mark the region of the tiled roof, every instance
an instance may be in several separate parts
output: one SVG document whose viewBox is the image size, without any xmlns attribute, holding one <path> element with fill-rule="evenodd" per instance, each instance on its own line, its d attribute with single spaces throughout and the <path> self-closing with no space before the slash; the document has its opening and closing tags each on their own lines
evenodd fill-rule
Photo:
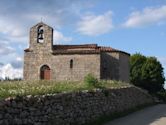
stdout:
<svg viewBox="0 0 166 125">
<path fill-rule="evenodd" d="M 129 53 L 119 50 L 109 47 L 101 46 L 96 45 L 98 44 L 84 44 L 82 45 L 53 45 L 53 50 L 52 54 L 56 54 L 54 55 L 61 54 L 97 54 L 103 52 L 118 52 L 123 53 L 129 55 L 130 55 Z M 32 50 L 31 51 L 28 47 L 28 49 L 23 50 L 26 52 L 31 52 Z"/>
<path fill-rule="evenodd" d="M 53 54 L 91 54 L 103 52 L 118 52 L 123 53 L 129 55 L 130 55 L 129 53 L 122 51 L 109 47 L 101 46 L 96 45 L 98 44 L 85 44 L 81 45 L 54 45 L 53 48 Z"/>
<path fill-rule="evenodd" d="M 97 44 L 84 44 L 80 45 L 53 45 L 53 49 L 70 49 L 83 48 L 97 48 L 98 47 Z"/>
<path fill-rule="evenodd" d="M 109 51 L 107 52 L 112 51 L 118 51 L 115 49 L 110 47 L 100 46 L 97 48 L 102 51 Z"/>
<path fill-rule="evenodd" d="M 100 53 L 100 50 L 55 50 L 54 49 L 53 54 L 57 55 L 58 54 L 96 54 Z"/>
</svg>

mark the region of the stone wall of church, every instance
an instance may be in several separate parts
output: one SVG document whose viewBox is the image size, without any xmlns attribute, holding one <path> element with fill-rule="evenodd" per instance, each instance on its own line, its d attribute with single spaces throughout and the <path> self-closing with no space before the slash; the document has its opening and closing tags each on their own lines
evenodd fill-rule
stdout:
<svg viewBox="0 0 166 125">
<path fill-rule="evenodd" d="M 100 79 L 100 54 L 83 54 L 85 55 L 80 54 L 62 55 L 52 55 L 51 53 L 39 52 L 41 53 L 30 52 L 26 52 L 24 56 L 24 79 L 27 80 L 39 80 L 40 78 L 40 69 L 43 65 L 47 65 L 50 67 L 51 71 L 51 79 L 54 79 L 59 81 L 68 80 L 76 81 L 83 80 L 85 76 L 89 73 L 92 73 L 96 78 Z M 70 60 L 73 60 L 73 66 L 71 69 L 70 66 Z"/>
<path fill-rule="evenodd" d="M 101 79 L 106 79 L 119 80 L 119 53 L 116 52 L 112 53 L 107 52 L 103 52 L 101 55 Z"/>
<path fill-rule="evenodd" d="M 83 54 L 85 55 L 77 54 L 74 54 L 70 55 L 58 55 L 52 56 L 52 59 L 50 63 L 52 72 L 52 79 L 55 79 L 59 81 L 64 80 L 73 80 L 71 81 L 83 80 L 85 76 L 89 73 L 92 73 L 96 78 L 100 79 L 100 54 Z M 73 66 L 71 69 L 70 64 L 70 60 L 73 60 Z"/>
<path fill-rule="evenodd" d="M 51 59 L 52 54 L 51 53 L 47 53 L 46 51 L 46 53 L 43 51 L 38 52 L 34 51 L 36 52 L 25 52 L 24 55 L 24 79 L 27 80 L 39 80 L 40 78 L 40 69 L 44 64 L 49 66 L 51 69 L 50 65 L 52 60 L 51 61 L 52 57 Z"/>
<path fill-rule="evenodd" d="M 130 70 L 129 62 L 130 58 L 131 57 L 123 53 L 120 53 L 119 56 L 119 79 L 122 81 L 129 82 Z"/>
<path fill-rule="evenodd" d="M 101 55 L 101 79 L 106 79 L 119 80 L 127 82 L 129 82 L 129 55 L 124 54 L 119 52 L 103 52 Z"/>
<path fill-rule="evenodd" d="M 127 82 L 129 82 L 129 56 L 125 54 L 116 52 L 110 53 L 94 54 L 74 54 L 68 55 L 70 54 L 64 55 L 53 55 L 50 53 L 43 51 L 39 52 L 26 52 L 24 56 L 24 79 L 27 80 L 39 80 L 40 78 L 40 69 L 43 65 L 47 65 L 50 67 L 51 71 L 51 79 L 57 80 L 58 81 L 69 80 L 74 81 L 78 81 L 83 80 L 85 76 L 89 73 L 92 73 L 96 78 L 101 79 L 106 79 L 119 80 Z M 71 69 L 70 66 L 70 60 L 73 60 L 73 66 Z"/>
</svg>

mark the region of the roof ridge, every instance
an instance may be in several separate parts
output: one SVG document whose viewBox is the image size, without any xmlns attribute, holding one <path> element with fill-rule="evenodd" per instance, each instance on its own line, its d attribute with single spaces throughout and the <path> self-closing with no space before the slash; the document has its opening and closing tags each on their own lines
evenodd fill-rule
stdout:
<svg viewBox="0 0 166 125">
<path fill-rule="evenodd" d="M 99 49 L 104 50 L 110 50 L 108 51 L 112 50 L 110 51 L 114 50 L 118 50 L 109 46 L 99 46 Z"/>
<path fill-rule="evenodd" d="M 99 46 L 96 44 L 57 44 L 52 46 L 87 46 L 92 45 Z"/>
</svg>

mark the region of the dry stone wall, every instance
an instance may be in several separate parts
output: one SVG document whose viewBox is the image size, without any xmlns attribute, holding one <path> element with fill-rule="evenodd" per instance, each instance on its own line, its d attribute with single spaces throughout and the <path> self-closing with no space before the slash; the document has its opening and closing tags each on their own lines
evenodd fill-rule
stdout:
<svg viewBox="0 0 166 125">
<path fill-rule="evenodd" d="M 104 115 L 108 115 L 119 112 L 122 112 L 137 106 L 148 104 L 153 102 L 152 98 L 149 94 L 142 90 L 134 87 L 123 87 L 125 88 L 113 89 L 106 89 L 104 90 L 98 89 L 90 91 L 84 91 L 68 93 L 53 94 L 47 95 L 41 95 L 21 97 L 11 98 L 5 99 L 0 101 L 0 125 L 82 125 Z"/>
</svg>

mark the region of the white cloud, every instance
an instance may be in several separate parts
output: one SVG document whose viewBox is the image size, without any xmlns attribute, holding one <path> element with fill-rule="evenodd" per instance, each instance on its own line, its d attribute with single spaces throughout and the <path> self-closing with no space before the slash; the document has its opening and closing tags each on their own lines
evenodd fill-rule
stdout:
<svg viewBox="0 0 166 125">
<path fill-rule="evenodd" d="M 102 34 L 107 33 L 113 28 L 112 19 L 112 12 L 110 11 L 106 12 L 105 14 L 96 16 L 97 15 L 92 14 L 88 15 L 82 17 L 82 20 L 78 22 L 78 26 L 77 31 L 81 33 L 82 34 L 91 36 L 98 35 Z"/>
<path fill-rule="evenodd" d="M 23 58 L 21 57 L 17 57 L 13 60 L 12 60 L 10 64 L 13 66 L 11 67 L 18 68 L 23 68 Z"/>
<path fill-rule="evenodd" d="M 160 24 L 163 22 L 161 21 L 166 21 L 166 5 L 165 5 L 163 6 L 162 6 L 158 8 L 146 8 L 142 11 L 138 11 L 132 12 L 127 20 L 123 25 L 125 27 L 130 28 L 135 27 L 139 27 L 148 25 L 158 23 L 156 24 Z"/>
<path fill-rule="evenodd" d="M 11 64 L 7 63 L 9 64 L 4 65 L 1 67 L 0 68 L 0 78 L 3 79 L 8 78 L 12 79 L 17 78 L 22 78 L 23 76 L 23 70 L 22 69 L 18 69 L 14 68 Z"/>
<path fill-rule="evenodd" d="M 72 41 L 72 37 L 65 37 L 61 32 L 54 30 L 54 40 L 55 44 L 63 43 L 64 42 L 68 42 Z"/>
<path fill-rule="evenodd" d="M 11 20 L 7 19 L 2 16 L 1 15 L 0 26 L 0 32 L 6 34 L 10 34 L 11 37 L 23 37 L 21 36 L 25 35 L 25 33 L 22 27 L 19 27 L 21 26 L 14 21 L 13 23 Z"/>
<path fill-rule="evenodd" d="M 23 61 L 23 58 L 21 57 L 17 57 L 16 60 L 19 61 Z"/>
<path fill-rule="evenodd" d="M 2 43 L 0 45 L 0 54 L 1 56 L 5 55 L 5 56 L 14 52 L 15 52 L 14 48 L 13 48 Z"/>
<path fill-rule="evenodd" d="M 28 36 L 27 36 L 28 34 L 28 30 L 26 34 L 26 31 L 24 25 L 20 25 L 21 23 L 20 24 L 16 23 L 13 19 L 13 21 L 9 19 L 7 19 L 2 16 L 0 16 L 1 20 L 0 21 L 0 32 L 3 37 L 10 43 L 18 42 L 21 43 L 25 43 L 23 42 L 28 41 Z"/>
</svg>

